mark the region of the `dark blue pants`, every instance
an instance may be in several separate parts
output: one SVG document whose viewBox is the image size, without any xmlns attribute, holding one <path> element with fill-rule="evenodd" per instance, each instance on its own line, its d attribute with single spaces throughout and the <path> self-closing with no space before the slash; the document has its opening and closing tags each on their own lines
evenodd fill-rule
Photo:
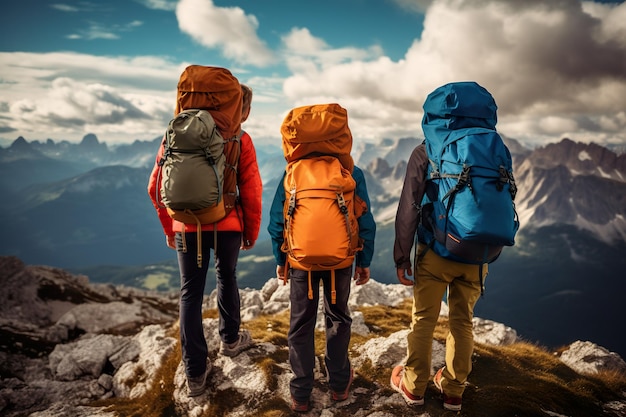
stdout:
<svg viewBox="0 0 626 417">
<path fill-rule="evenodd" d="M 312 277 L 313 300 L 308 299 L 308 271 L 289 269 L 290 295 L 290 328 L 288 336 L 289 352 L 289 361 L 294 375 L 290 383 L 290 391 L 292 396 L 300 402 L 304 402 L 308 400 L 313 389 L 315 356 L 314 338 L 319 298 L 320 281 L 323 281 L 326 336 L 326 342 L 325 363 L 328 374 L 330 390 L 343 391 L 347 386 L 350 376 L 350 364 L 348 356 L 348 350 L 351 333 L 351 319 L 348 304 L 352 267 L 335 270 L 335 287 L 337 295 L 336 304 L 331 304 L 331 276 L 330 271 L 311 271 Z"/>
<path fill-rule="evenodd" d="M 197 237 L 196 233 L 185 232 L 185 238 L 187 250 L 183 252 L 182 237 L 181 233 L 176 234 L 177 253 L 181 279 L 180 302 L 179 312 L 180 316 L 180 338 L 183 358 L 187 377 L 194 377 L 203 375 L 206 370 L 208 351 L 202 324 L 202 305 L 204 294 L 206 278 L 211 258 L 211 251 L 214 245 L 214 231 L 202 232 L 202 268 L 197 266 Z M 226 343 L 234 343 L 237 339 L 240 326 L 240 300 L 238 287 L 236 279 L 236 266 L 242 239 L 241 232 L 217 232 L 217 238 L 216 263 L 217 293 L 219 316 L 219 334 L 222 341 Z"/>
</svg>

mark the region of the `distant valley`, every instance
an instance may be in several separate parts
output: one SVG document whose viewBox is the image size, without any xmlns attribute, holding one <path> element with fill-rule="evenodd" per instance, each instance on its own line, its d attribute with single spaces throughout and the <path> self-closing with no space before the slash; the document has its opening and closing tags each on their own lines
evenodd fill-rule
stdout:
<svg viewBox="0 0 626 417">
<path fill-rule="evenodd" d="M 522 224 L 515 247 L 505 249 L 500 259 L 490 266 L 485 295 L 477 304 L 476 315 L 511 325 L 524 338 L 550 346 L 564 345 L 586 337 L 626 357 L 626 343 L 612 324 L 626 318 L 620 307 L 622 293 L 626 288 L 626 165 L 626 158 L 598 145 L 577 143 L 567 140 L 532 150 L 507 137 L 514 160 L 515 173 L 519 188 L 517 207 Z M 103 282 L 176 292 L 179 280 L 175 253 L 166 247 L 158 219 L 147 195 L 146 187 L 159 139 L 110 148 L 91 134 L 78 144 L 17 140 L 9 147 L 0 149 L 0 190 L 5 197 L 0 203 L 0 227 L 4 237 L 0 243 L 0 254 L 17 256 L 28 264 L 51 265 L 87 275 L 92 282 Z M 357 164 L 364 169 L 377 225 L 376 256 L 372 265 L 372 276 L 381 283 L 396 283 L 392 256 L 395 210 L 406 167 L 406 158 L 421 139 L 403 138 L 397 140 L 387 139 L 378 144 L 357 144 L 352 152 Z M 267 232 L 267 215 L 264 215 L 259 241 L 252 250 L 241 253 L 238 274 L 241 287 L 260 288 L 274 273 L 275 267 Z M 257 154 L 264 184 L 264 214 L 268 209 L 284 165 L 281 149 L 257 144 Z M 207 280 L 207 294 L 216 286 L 212 271 Z"/>
</svg>

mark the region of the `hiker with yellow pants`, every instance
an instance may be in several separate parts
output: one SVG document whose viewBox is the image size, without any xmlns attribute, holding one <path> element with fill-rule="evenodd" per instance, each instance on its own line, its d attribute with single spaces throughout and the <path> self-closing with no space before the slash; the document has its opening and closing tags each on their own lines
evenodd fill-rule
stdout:
<svg viewBox="0 0 626 417">
<path fill-rule="evenodd" d="M 425 403 L 424 397 L 431 374 L 432 341 L 444 294 L 449 308 L 449 333 L 446 340 L 445 366 L 437 371 L 432 378 L 436 390 L 443 394 L 443 408 L 454 411 L 461 410 L 463 393 L 472 368 L 474 306 L 482 294 L 489 264 L 498 258 L 504 246 L 512 246 L 519 224 L 513 201 L 517 190 L 513 176 L 511 154 L 495 129 L 497 105 L 491 94 L 483 87 L 474 82 L 458 82 L 444 85 L 434 90 L 425 100 L 422 124 L 425 140 L 413 150 L 408 163 L 395 221 L 394 261 L 398 280 L 402 285 L 413 286 L 413 300 L 411 330 L 407 337 L 408 350 L 405 363 L 393 368 L 390 380 L 391 387 L 401 394 L 408 405 L 419 406 Z M 410 259 L 415 244 L 414 264 Z"/>
</svg>

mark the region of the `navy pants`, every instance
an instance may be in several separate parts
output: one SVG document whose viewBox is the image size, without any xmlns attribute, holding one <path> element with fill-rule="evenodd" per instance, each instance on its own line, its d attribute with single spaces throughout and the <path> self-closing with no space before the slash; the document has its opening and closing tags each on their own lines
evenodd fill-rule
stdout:
<svg viewBox="0 0 626 417">
<path fill-rule="evenodd" d="M 339 392 L 346 389 L 350 376 L 350 364 L 348 356 L 348 350 L 351 333 L 351 319 L 348 304 L 352 267 L 335 270 L 336 305 L 331 303 L 331 276 L 330 271 L 313 271 L 311 281 L 313 292 L 313 300 L 308 299 L 308 271 L 289 269 L 290 295 L 290 327 L 288 335 L 289 359 L 294 376 L 290 382 L 290 392 L 295 399 L 301 402 L 306 402 L 309 398 L 313 389 L 314 377 L 315 354 L 314 339 L 319 299 L 320 280 L 323 282 L 326 340 L 325 364 L 328 374 L 330 389 Z"/>
<path fill-rule="evenodd" d="M 202 323 L 202 308 L 206 279 L 214 243 L 214 232 L 205 230 L 202 234 L 202 265 L 199 269 L 197 262 L 197 233 L 185 232 L 185 238 L 187 251 L 183 253 L 182 233 L 176 233 L 176 243 L 181 282 L 179 314 L 180 318 L 180 336 L 182 355 L 187 377 L 194 377 L 203 375 L 206 370 L 208 351 Z M 241 322 L 240 315 L 240 300 L 239 291 L 236 279 L 236 266 L 240 248 L 242 236 L 241 232 L 217 232 L 216 268 L 218 308 L 219 312 L 219 334 L 222 341 L 226 343 L 232 343 L 237 340 Z"/>
</svg>

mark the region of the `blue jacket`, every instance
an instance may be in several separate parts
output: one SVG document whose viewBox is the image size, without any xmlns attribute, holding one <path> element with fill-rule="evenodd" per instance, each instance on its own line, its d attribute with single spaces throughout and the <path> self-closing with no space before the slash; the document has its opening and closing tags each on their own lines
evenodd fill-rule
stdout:
<svg viewBox="0 0 626 417">
<path fill-rule="evenodd" d="M 356 194 L 367 204 L 367 210 L 362 216 L 358 218 L 359 230 L 359 235 L 364 241 L 362 251 L 357 252 L 356 257 L 356 265 L 365 268 L 370 266 L 374 251 L 374 244 L 376 229 L 375 221 L 371 210 L 371 206 L 364 175 L 361 169 L 355 166 L 352 175 L 356 183 Z M 285 265 L 286 261 L 286 254 L 280 250 L 284 239 L 283 235 L 284 223 L 283 211 L 285 195 L 282 179 L 278 184 L 270 210 L 270 217 L 269 224 L 267 229 L 272 239 L 272 248 L 274 256 L 278 265 Z"/>
</svg>

